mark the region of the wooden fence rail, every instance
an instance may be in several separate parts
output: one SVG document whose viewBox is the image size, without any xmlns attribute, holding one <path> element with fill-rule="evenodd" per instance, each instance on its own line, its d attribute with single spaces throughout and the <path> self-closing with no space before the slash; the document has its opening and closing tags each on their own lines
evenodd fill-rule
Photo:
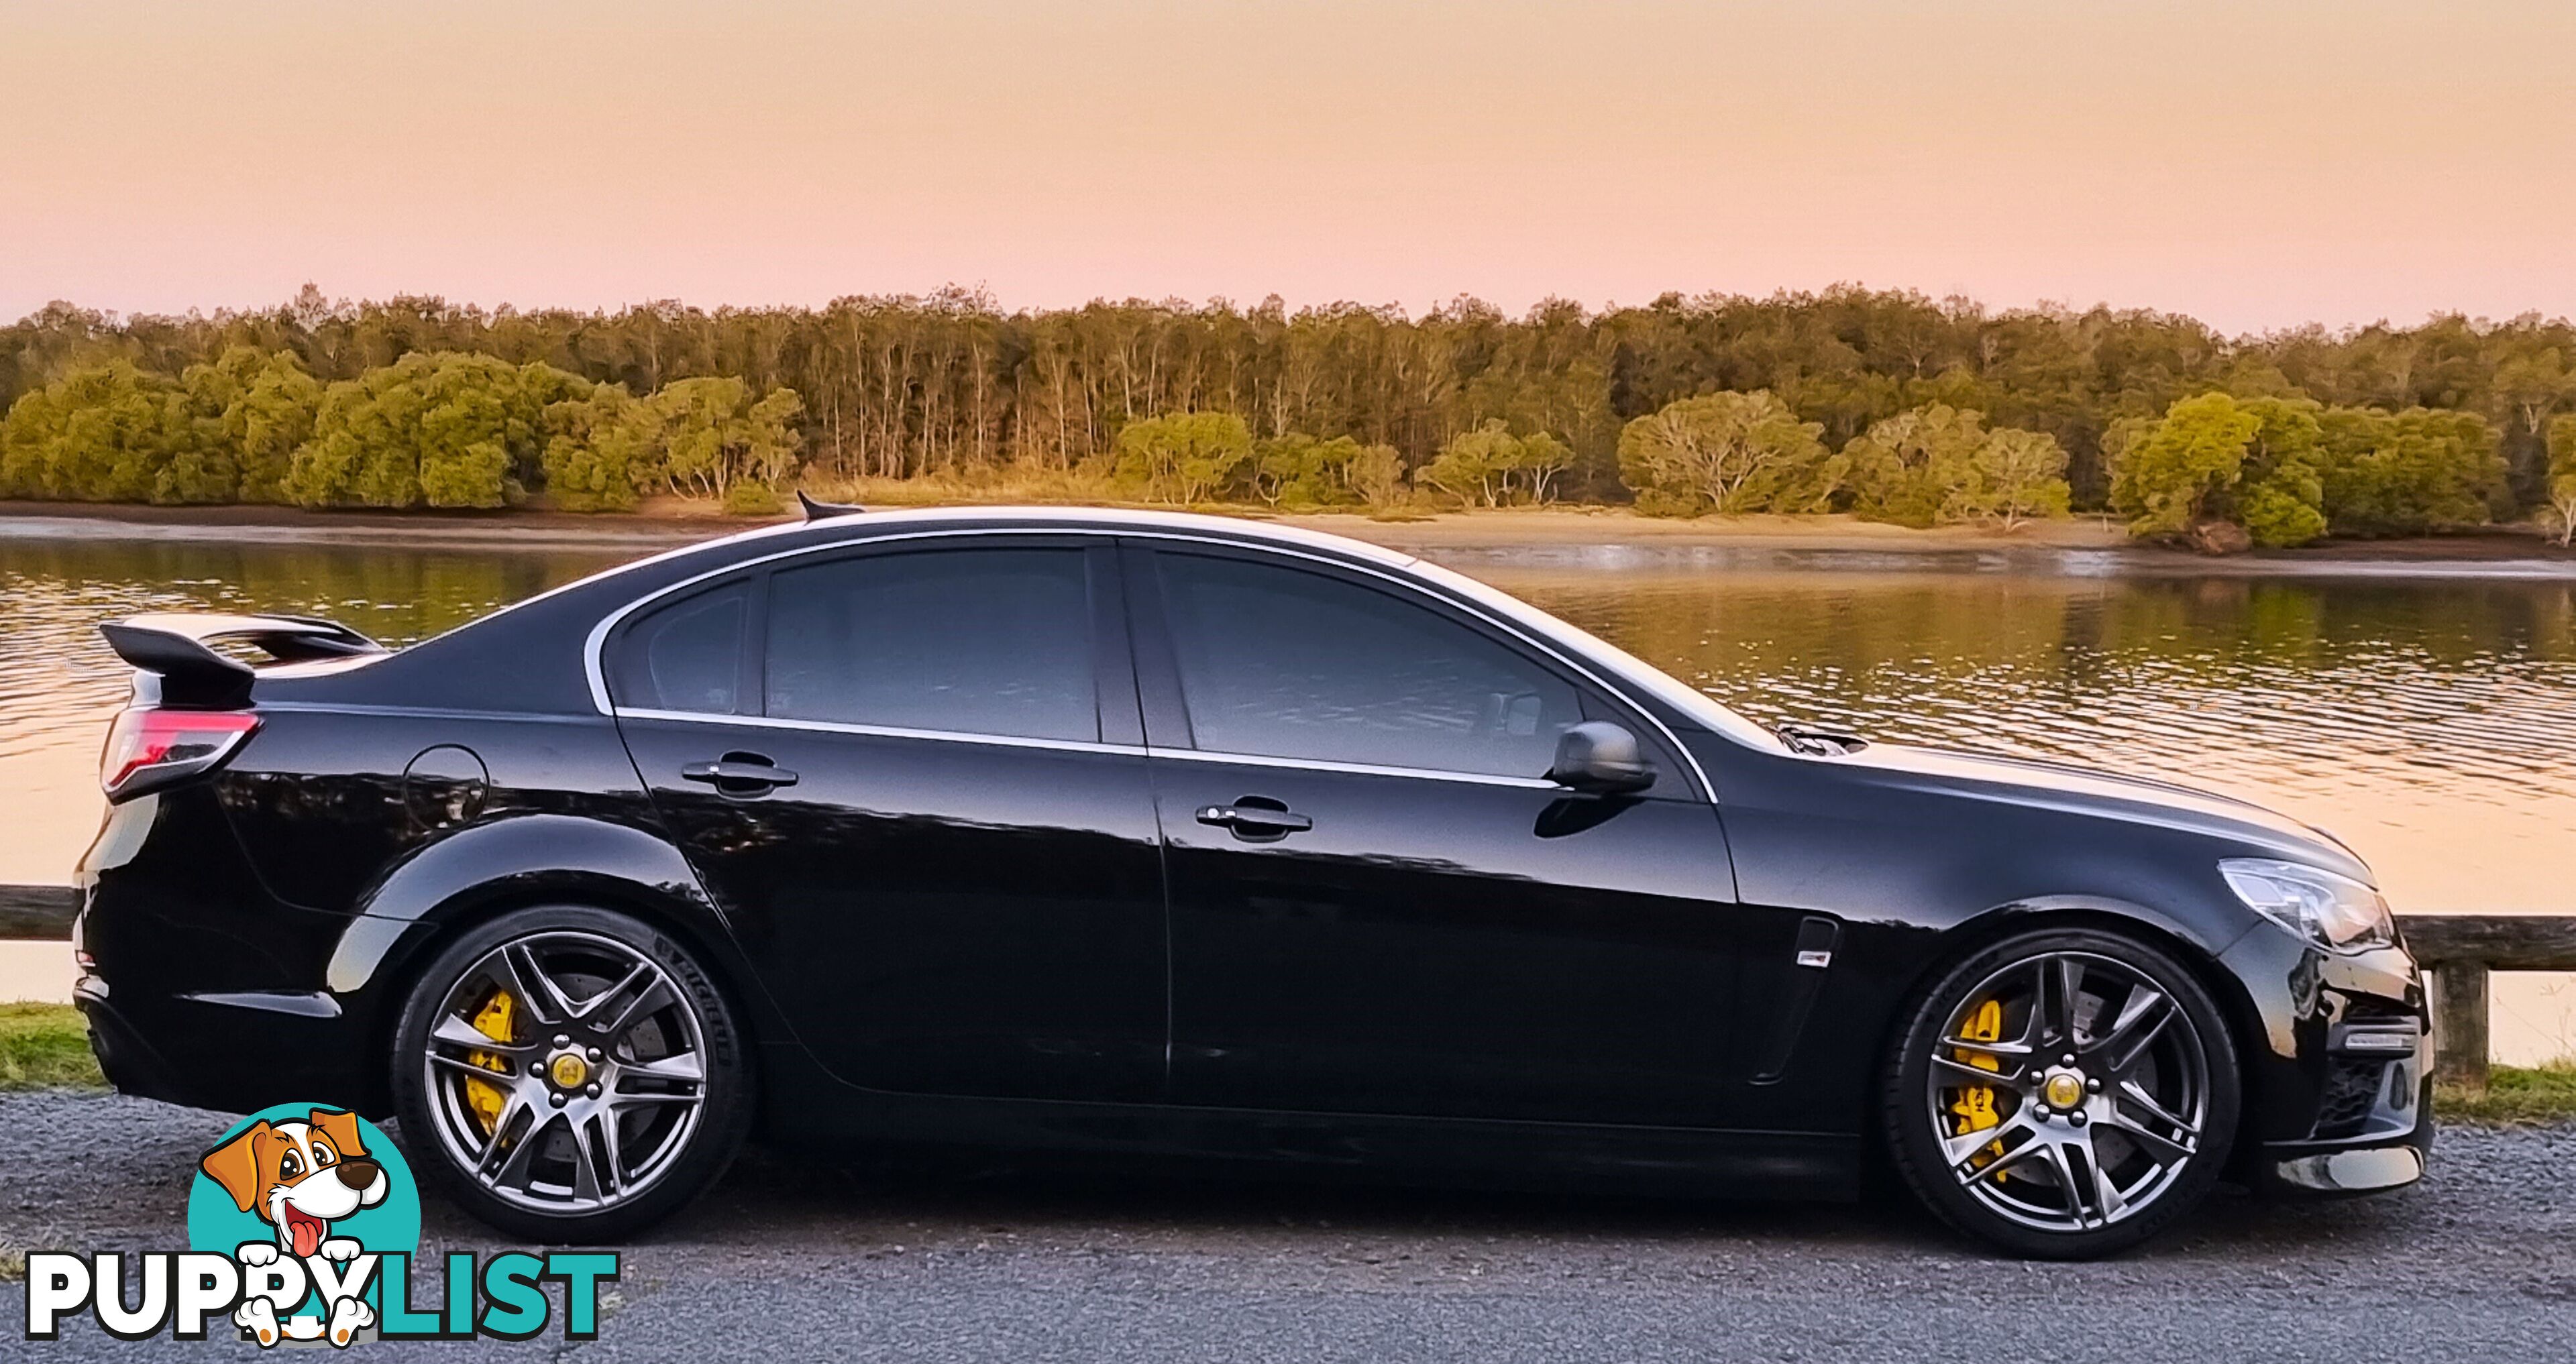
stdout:
<svg viewBox="0 0 2576 1364">
<path fill-rule="evenodd" d="M 2434 972 L 2436 1077 L 2444 1082 L 2482 1087 L 2487 1083 L 2490 1045 L 2488 976 L 2494 971 L 2576 971 L 2576 916 L 2401 915 L 2402 930 L 2415 957 Z M 65 941 L 78 904 L 77 892 L 65 887 L 0 885 L 0 940 Z"/>
<path fill-rule="evenodd" d="M 0 885 L 0 940 L 67 941 L 72 920 L 80 906 L 78 892 L 70 887 L 47 886 Z"/>
</svg>

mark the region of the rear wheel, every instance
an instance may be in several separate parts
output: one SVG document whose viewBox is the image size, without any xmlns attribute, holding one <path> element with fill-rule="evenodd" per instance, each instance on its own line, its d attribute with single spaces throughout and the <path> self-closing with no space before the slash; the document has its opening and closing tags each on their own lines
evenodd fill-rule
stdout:
<svg viewBox="0 0 2576 1364">
<path fill-rule="evenodd" d="M 415 984 L 395 1033 L 393 1091 L 407 1144 L 470 1213 L 508 1233 L 541 1243 L 618 1240 L 679 1209 L 713 1182 L 740 1148 L 752 1110 L 745 1046 L 726 1000 L 688 950 L 636 919 L 596 908 L 563 906 L 520 911 L 468 933 L 437 955 Z"/>
<path fill-rule="evenodd" d="M 2192 974 L 2167 954 L 2122 936 L 2089 929 L 2026 934 L 1984 949 L 1943 974 L 1919 999 L 1887 1068 L 1883 1100 L 1888 1144 L 1898 1171 L 1927 1208 L 1963 1230 L 2018 1254 L 2080 1259 L 2114 1253 L 2153 1237 L 2208 1194 L 2227 1158 L 2237 1122 L 2241 1081 L 2224 1019 Z"/>
</svg>

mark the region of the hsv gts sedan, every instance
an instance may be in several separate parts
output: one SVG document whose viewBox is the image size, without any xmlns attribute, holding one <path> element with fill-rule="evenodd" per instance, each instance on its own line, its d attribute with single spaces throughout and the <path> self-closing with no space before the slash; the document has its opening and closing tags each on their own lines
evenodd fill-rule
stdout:
<svg viewBox="0 0 2576 1364">
<path fill-rule="evenodd" d="M 121 1090 L 220 1109 L 314 1100 L 397 1116 L 414 1163 L 495 1228 L 541 1243 L 613 1241 L 668 1215 L 714 1181 L 748 1135 L 831 1146 L 879 1140 L 1193 1157 L 1485 1183 L 1848 1198 L 1880 1162 L 1948 1224 L 2022 1255 L 2098 1256 L 2154 1236 L 2225 1179 L 2273 1192 L 2368 1192 L 2417 1180 L 2430 1142 L 2424 991 L 2368 869 L 2335 839 L 2258 808 L 2175 785 L 1754 724 L 1604 642 L 1452 571 L 1342 538 L 1196 516 L 1019 508 L 874 514 L 818 506 L 812 519 L 684 549 L 585 580 L 399 652 L 324 620 L 154 615 L 102 627 L 135 676 L 102 758 L 110 812 L 82 867 L 78 997 L 105 1072 Z"/>
</svg>

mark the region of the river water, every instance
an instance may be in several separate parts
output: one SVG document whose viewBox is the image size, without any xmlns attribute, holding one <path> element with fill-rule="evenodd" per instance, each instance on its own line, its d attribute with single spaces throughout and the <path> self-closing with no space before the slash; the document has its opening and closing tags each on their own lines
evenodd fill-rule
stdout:
<svg viewBox="0 0 2576 1364">
<path fill-rule="evenodd" d="M 2401 911 L 2576 913 L 2576 578 L 2526 566 L 2316 566 L 2312 572 L 2251 574 L 2094 554 L 1449 547 L 1432 555 L 1587 627 L 1763 722 L 1792 719 L 1878 738 L 2074 760 L 2178 780 L 2256 799 L 2341 835 L 2373 864 Z M 62 882 L 98 821 L 95 750 L 126 678 L 93 629 L 100 620 L 144 609 L 220 608 L 329 615 L 390 643 L 409 642 L 642 552 L 635 545 L 310 543 L 253 532 L 146 532 L 0 522 L 0 883 Z M 2498 1056 L 2525 1061 L 2576 1051 L 2576 988 L 2560 977 L 2498 977 Z M 16 946 L 0 959 L 0 994 L 59 995 L 58 950 Z"/>
</svg>

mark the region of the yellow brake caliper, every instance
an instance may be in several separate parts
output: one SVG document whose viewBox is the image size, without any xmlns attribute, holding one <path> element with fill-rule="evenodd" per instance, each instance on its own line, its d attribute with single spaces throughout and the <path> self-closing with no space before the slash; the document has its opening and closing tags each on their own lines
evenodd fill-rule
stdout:
<svg viewBox="0 0 2576 1364">
<path fill-rule="evenodd" d="M 499 1121 L 505 1106 L 505 1094 L 499 1086 L 481 1079 L 467 1078 L 463 1083 L 467 1105 L 488 1136 Z M 508 991 L 496 990 L 470 1021 L 478 1032 L 496 1041 L 506 1043 L 511 1040 L 514 1002 Z M 469 1063 L 499 1072 L 506 1064 L 500 1054 L 474 1050 L 468 1054 Z"/>
<path fill-rule="evenodd" d="M 1955 1132 L 1959 1136 L 1999 1126 L 1994 1087 L 1987 1085 L 1960 1086 L 1949 1108 L 1958 1120 Z M 1964 1024 L 1959 1036 L 1969 1041 L 1994 1042 L 2001 1037 L 2002 1013 L 1999 1000 L 1985 1000 Z M 1963 1048 L 1953 1048 L 1956 1059 L 1969 1066 L 1991 1072 L 2000 1072 L 2000 1062 L 1993 1056 Z M 1981 1169 L 2003 1154 L 2000 1142 L 1995 1142 L 1971 1159 Z"/>
</svg>

